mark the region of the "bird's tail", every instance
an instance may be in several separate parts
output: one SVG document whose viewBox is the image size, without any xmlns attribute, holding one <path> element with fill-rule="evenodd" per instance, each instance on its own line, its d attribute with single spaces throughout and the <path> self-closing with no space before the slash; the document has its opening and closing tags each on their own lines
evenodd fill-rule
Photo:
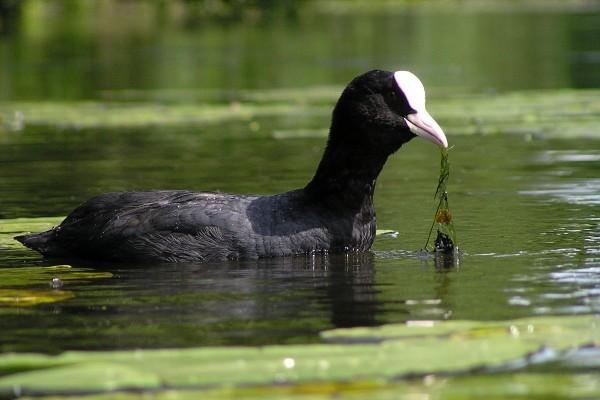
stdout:
<svg viewBox="0 0 600 400">
<path fill-rule="evenodd" d="M 61 248 L 57 246 L 55 240 L 54 240 L 56 232 L 52 229 L 45 232 L 21 235 L 13 237 L 27 247 L 37 251 L 44 255 L 53 256 L 61 255 L 64 252 Z"/>
</svg>

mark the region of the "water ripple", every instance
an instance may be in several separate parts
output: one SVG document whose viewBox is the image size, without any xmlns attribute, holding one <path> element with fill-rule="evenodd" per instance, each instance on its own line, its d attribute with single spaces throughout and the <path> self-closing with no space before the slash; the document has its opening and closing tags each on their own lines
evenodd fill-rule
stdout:
<svg viewBox="0 0 600 400">
<path fill-rule="evenodd" d="M 559 162 L 589 162 L 600 161 L 600 151 L 588 151 L 584 153 L 580 151 L 576 150 L 551 150 L 542 152 L 536 159 L 537 163 L 550 164 L 555 164 Z"/>
<path fill-rule="evenodd" d="M 578 205 L 600 205 L 600 179 L 582 179 L 574 181 L 561 183 L 557 182 L 543 184 L 532 190 L 520 191 L 519 194 L 525 195 L 540 196 L 546 198 L 552 198 L 556 200 Z"/>
</svg>

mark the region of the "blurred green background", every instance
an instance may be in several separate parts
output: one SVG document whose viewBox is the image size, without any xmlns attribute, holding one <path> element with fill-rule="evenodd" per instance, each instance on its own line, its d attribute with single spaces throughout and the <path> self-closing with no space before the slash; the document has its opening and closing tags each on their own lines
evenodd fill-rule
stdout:
<svg viewBox="0 0 600 400">
<path fill-rule="evenodd" d="M 0 100 L 47 99 L 88 99 L 106 96 L 106 91 L 141 89 L 169 90 L 212 89 L 227 90 L 343 84 L 356 75 L 374 67 L 416 70 L 429 90 L 507 90 L 531 88 L 597 87 L 600 83 L 600 58 L 598 1 L 473 1 L 447 1 L 209 0 L 138 1 L 124 0 L 3 0 L 0 4 Z"/>
</svg>

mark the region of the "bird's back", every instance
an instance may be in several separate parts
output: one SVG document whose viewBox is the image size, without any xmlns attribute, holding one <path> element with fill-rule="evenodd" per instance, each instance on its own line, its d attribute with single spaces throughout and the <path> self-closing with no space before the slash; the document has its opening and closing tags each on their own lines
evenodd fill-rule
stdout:
<svg viewBox="0 0 600 400">
<path fill-rule="evenodd" d="M 246 207 L 252 200 L 253 196 L 237 196 L 215 193 L 201 193 L 186 191 L 149 191 L 145 192 L 127 192 L 109 193 L 92 198 L 77 208 L 58 226 L 49 231 L 17 238 L 26 245 L 50 256 L 76 256 L 84 258 L 117 259 L 144 259 L 162 261 L 202 261 L 213 259 L 235 258 L 236 246 L 230 235 L 230 231 L 247 229 L 248 224 L 244 217 Z"/>
<path fill-rule="evenodd" d="M 242 196 L 218 193 L 179 191 L 162 191 L 109 193 L 93 198 L 77 208 L 58 226 L 46 232 L 18 237 L 22 243 L 49 256 L 74 256 L 83 258 L 178 262 L 189 262 L 293 255 L 318 250 L 343 249 L 352 245 L 356 229 L 351 218 L 307 202 L 302 189 L 274 196 Z M 368 249 L 372 240 L 367 238 L 364 250 Z M 366 227 L 366 235 L 371 236 L 372 227 Z"/>
</svg>

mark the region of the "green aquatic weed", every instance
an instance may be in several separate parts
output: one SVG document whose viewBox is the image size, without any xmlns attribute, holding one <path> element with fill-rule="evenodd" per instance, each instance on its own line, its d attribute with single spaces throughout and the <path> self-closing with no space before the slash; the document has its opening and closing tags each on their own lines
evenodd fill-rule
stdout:
<svg viewBox="0 0 600 400">
<path fill-rule="evenodd" d="M 453 249 L 456 243 L 456 232 L 453 223 L 453 218 L 449 207 L 447 185 L 450 174 L 450 168 L 448 158 L 448 149 L 441 148 L 440 172 L 434 198 L 437 202 L 437 206 L 424 249 L 427 250 L 434 250 L 438 247 L 438 243 L 443 242 L 443 249 Z M 434 248 L 430 249 L 429 244 L 434 227 L 436 226 L 438 234 L 435 243 Z"/>
</svg>

